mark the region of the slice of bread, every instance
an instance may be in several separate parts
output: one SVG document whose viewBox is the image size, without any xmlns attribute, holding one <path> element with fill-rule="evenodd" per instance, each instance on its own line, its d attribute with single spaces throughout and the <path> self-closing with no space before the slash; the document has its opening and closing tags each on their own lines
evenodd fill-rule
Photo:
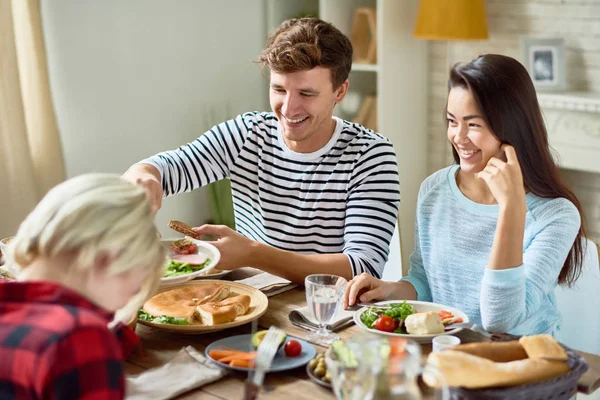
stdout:
<svg viewBox="0 0 600 400">
<path fill-rule="evenodd" d="M 193 230 L 191 226 L 180 221 L 174 220 L 170 220 L 168 223 L 168 227 L 176 231 L 185 235 L 199 240 L 201 236 L 196 232 Z"/>
</svg>

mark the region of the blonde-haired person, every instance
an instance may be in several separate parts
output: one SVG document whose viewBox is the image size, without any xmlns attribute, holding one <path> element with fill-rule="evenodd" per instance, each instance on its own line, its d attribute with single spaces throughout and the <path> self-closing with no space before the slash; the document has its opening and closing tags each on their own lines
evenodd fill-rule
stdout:
<svg viewBox="0 0 600 400">
<path fill-rule="evenodd" d="M 163 197 L 193 190 L 219 180 L 230 178 L 234 206 L 236 231 L 224 226 L 206 225 L 196 229 L 200 234 L 210 234 L 220 238 L 214 243 L 221 253 L 219 268 L 231 270 L 249 265 L 299 283 L 309 274 L 330 273 L 348 278 L 365 272 L 380 278 L 389 252 L 389 245 L 395 226 L 400 198 L 396 157 L 391 143 L 383 136 L 358 124 L 333 117 L 334 106 L 344 100 L 349 86 L 348 79 L 352 64 L 352 46 L 349 39 L 331 24 L 316 18 L 285 20 L 269 38 L 257 61 L 270 71 L 270 103 L 272 112 L 249 112 L 217 125 L 194 141 L 175 150 L 160 153 L 133 166 L 124 174 L 125 178 L 146 188 L 156 210 L 160 208 Z"/>
<path fill-rule="evenodd" d="M 71 179 L 52 189 L 22 223 L 16 235 L 7 248 L 7 263 L 19 270 L 17 282 L 0 283 L 0 360 L 0 398 L 121 399 L 125 393 L 123 369 L 124 352 L 117 336 L 108 326 L 118 310 L 131 316 L 140 303 L 156 290 L 163 271 L 164 252 L 157 237 L 153 213 L 144 190 L 112 174 L 88 174 Z"/>
</svg>

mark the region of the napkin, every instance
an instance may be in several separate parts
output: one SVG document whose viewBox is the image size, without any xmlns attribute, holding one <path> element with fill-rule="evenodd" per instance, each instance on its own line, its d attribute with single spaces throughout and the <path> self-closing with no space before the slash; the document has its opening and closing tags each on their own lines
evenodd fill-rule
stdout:
<svg viewBox="0 0 600 400">
<path fill-rule="evenodd" d="M 288 280 L 272 274 L 264 272 L 244 279 L 238 280 L 236 282 L 242 283 L 253 287 L 260 290 L 269 297 L 276 295 L 289 290 L 297 286 L 297 285 Z"/>
<path fill-rule="evenodd" d="M 126 381 L 126 400 L 155 400 L 169 399 L 190 390 L 215 381 L 226 375 L 227 370 L 210 361 L 191 346 L 186 346 L 169 362 L 159 367 L 151 369 L 134 376 L 128 377 Z"/>
<path fill-rule="evenodd" d="M 318 329 L 318 324 L 313 315 L 311 309 L 307 306 L 292 310 L 289 314 L 289 318 L 292 323 L 306 329 Z M 328 325 L 328 329 L 335 332 L 353 324 L 353 318 L 355 311 L 345 310 L 339 309 L 332 321 Z"/>
</svg>

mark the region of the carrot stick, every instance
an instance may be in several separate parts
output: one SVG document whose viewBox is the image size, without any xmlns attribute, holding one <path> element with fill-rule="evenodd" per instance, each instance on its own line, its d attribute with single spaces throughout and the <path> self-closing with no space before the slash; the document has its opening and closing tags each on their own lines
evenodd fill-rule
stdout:
<svg viewBox="0 0 600 400">
<path fill-rule="evenodd" d="M 218 361 L 224 363 L 228 363 L 235 360 L 243 360 L 247 361 L 254 360 L 256 357 L 256 352 L 247 352 L 249 353 L 243 352 L 245 353 L 242 353 L 218 359 Z"/>
<path fill-rule="evenodd" d="M 209 351 L 209 356 L 214 359 L 216 360 L 220 360 L 222 358 L 231 356 L 236 355 L 240 353 L 240 351 L 217 350 L 214 349 Z"/>
<path fill-rule="evenodd" d="M 239 350 L 231 348 L 224 346 L 220 345 L 222 346 L 219 346 L 222 350 L 229 351 L 239 352 L 243 350 Z"/>
<path fill-rule="evenodd" d="M 234 359 L 236 360 L 232 360 L 229 365 L 233 367 L 237 367 L 248 368 L 250 367 L 250 360 Z"/>
</svg>

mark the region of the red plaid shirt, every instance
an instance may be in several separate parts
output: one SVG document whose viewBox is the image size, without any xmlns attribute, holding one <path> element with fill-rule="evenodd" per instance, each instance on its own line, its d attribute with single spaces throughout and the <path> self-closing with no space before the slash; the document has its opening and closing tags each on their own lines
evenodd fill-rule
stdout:
<svg viewBox="0 0 600 400">
<path fill-rule="evenodd" d="M 76 293 L 54 282 L 0 282 L 0 399 L 83 399 L 90 400 L 123 399 L 125 391 L 123 364 L 126 354 L 137 344 L 138 338 L 129 328 L 121 326 L 116 335 L 108 329 L 107 324 L 113 316 Z"/>
</svg>

